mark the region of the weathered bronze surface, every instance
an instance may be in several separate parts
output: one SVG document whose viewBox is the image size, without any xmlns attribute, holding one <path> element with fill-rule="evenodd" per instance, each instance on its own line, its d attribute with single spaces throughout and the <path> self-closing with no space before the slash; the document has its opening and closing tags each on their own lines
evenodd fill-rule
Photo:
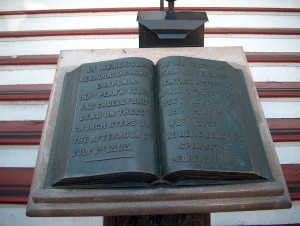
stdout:
<svg viewBox="0 0 300 226">
<path fill-rule="evenodd" d="M 265 154 L 263 145 L 256 122 L 242 71 L 234 68 L 226 62 L 187 57 L 171 56 L 159 60 L 156 66 L 150 60 L 142 58 L 126 58 L 96 63 L 84 64 L 65 76 L 56 125 L 60 125 L 55 130 L 48 173 L 48 185 L 92 188 L 99 187 L 127 187 L 159 185 L 194 185 L 246 183 L 255 180 L 273 180 Z"/>
<path fill-rule="evenodd" d="M 74 71 L 66 75 L 59 112 L 57 124 L 62 125 L 56 129 L 52 153 L 56 153 L 52 160 L 53 164 L 49 168 L 49 173 L 54 172 L 52 182 L 49 174 L 49 184 L 62 185 L 84 185 L 88 184 L 93 187 L 101 184 L 114 187 L 140 186 L 152 181 L 159 175 L 156 159 L 157 145 L 157 133 L 155 104 L 154 64 L 149 60 L 138 58 L 127 58 L 123 60 L 117 60 L 100 63 L 85 64 Z"/>
<path fill-rule="evenodd" d="M 183 57 L 169 57 L 158 61 L 158 83 L 160 131 L 162 133 L 161 144 L 163 174 L 170 180 L 180 184 L 188 183 L 187 178 L 199 179 L 199 183 L 193 181 L 192 184 L 222 184 L 222 180 L 233 182 L 237 180 L 257 179 L 262 178 L 272 180 L 261 139 L 253 111 L 242 71 L 236 69 L 225 62 Z"/>
<path fill-rule="evenodd" d="M 181 48 L 179 53 L 178 48 L 154 49 L 131 49 L 97 50 L 63 51 L 60 56 L 56 75 L 40 146 L 38 158 L 27 209 L 27 216 L 101 216 L 167 214 L 202 213 L 226 211 L 237 211 L 282 208 L 289 208 L 291 204 L 289 195 L 271 137 L 250 72 L 243 49 L 238 47 L 228 48 Z M 148 58 L 156 64 L 160 58 L 173 55 L 178 55 L 224 61 L 243 71 L 243 75 L 257 124 L 272 176 L 275 180 L 250 183 L 241 183 L 222 186 L 212 186 L 166 187 L 144 188 L 134 189 L 130 188 L 114 189 L 77 189 L 47 188 L 47 182 L 46 177 L 48 168 L 51 161 L 50 157 L 55 128 L 60 125 L 56 124 L 64 77 L 66 73 L 72 71 L 79 66 L 86 63 L 109 60 L 125 57 L 141 57 Z"/>
</svg>

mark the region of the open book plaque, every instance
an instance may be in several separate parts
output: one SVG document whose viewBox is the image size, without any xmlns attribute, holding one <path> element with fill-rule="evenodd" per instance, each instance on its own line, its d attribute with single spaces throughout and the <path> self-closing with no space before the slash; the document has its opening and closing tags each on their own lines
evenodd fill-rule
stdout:
<svg viewBox="0 0 300 226">
<path fill-rule="evenodd" d="M 94 216 L 201 213 L 212 212 L 288 208 L 292 205 L 264 114 L 254 85 L 243 49 L 239 47 L 218 47 L 216 48 L 164 48 L 142 49 L 68 50 L 60 53 L 42 136 L 27 208 L 27 216 Z M 136 61 L 133 65 L 124 63 L 119 73 L 113 74 L 116 62 Z M 171 58 L 178 55 L 199 59 L 180 58 L 181 62 Z"/>
<path fill-rule="evenodd" d="M 51 153 L 52 155 L 49 170 L 48 183 L 54 186 L 63 186 L 88 188 L 103 187 L 133 187 L 157 185 L 204 185 L 240 183 L 258 181 L 272 181 L 272 177 L 266 157 L 242 71 L 234 68 L 225 62 L 178 56 L 171 56 L 160 59 L 155 66 L 149 59 L 133 57 L 94 63 L 84 64 L 65 76 L 61 100 L 58 114 Z"/>
</svg>

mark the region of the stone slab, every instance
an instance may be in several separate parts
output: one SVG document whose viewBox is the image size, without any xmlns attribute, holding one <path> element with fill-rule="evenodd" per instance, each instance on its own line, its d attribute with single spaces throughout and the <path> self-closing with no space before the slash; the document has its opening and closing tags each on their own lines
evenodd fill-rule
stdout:
<svg viewBox="0 0 300 226">
<path fill-rule="evenodd" d="M 249 68 L 244 51 L 242 47 L 194 48 L 165 48 L 143 49 L 120 49 L 98 50 L 83 50 L 61 51 L 58 63 L 40 145 L 35 171 L 27 208 L 27 215 L 40 217 L 61 216 L 100 216 L 171 214 L 203 213 L 218 212 L 288 208 L 292 207 L 289 195 L 268 127 Z M 126 57 L 145 57 L 155 62 L 161 58 L 170 55 L 187 56 L 215 60 L 226 61 L 235 67 L 243 70 L 248 90 L 263 141 L 268 161 L 275 180 L 274 182 L 263 182 L 251 184 L 241 184 L 221 186 L 189 187 L 176 188 L 106 189 L 45 189 L 44 186 L 47 170 L 61 92 L 65 73 L 71 71 L 82 64 Z"/>
</svg>

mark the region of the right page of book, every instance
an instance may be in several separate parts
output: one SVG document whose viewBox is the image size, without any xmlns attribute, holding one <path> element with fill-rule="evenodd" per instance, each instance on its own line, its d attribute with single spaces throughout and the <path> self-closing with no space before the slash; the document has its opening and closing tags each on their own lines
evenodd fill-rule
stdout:
<svg viewBox="0 0 300 226">
<path fill-rule="evenodd" d="M 162 177 L 174 183 L 186 185 L 202 183 L 206 184 L 215 183 L 225 183 L 237 180 L 251 180 L 270 179 L 271 175 L 260 135 L 242 71 L 234 68 L 226 62 L 186 57 L 175 56 L 161 59 L 157 64 L 158 90 L 158 100 L 160 120 L 160 147 L 162 163 L 161 167 Z"/>
</svg>

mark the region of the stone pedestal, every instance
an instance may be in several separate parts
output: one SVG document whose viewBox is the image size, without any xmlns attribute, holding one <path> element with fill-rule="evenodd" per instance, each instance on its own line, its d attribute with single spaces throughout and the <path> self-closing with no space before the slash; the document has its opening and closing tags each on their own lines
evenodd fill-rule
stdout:
<svg viewBox="0 0 300 226">
<path fill-rule="evenodd" d="M 218 212 L 287 208 L 291 206 L 289 195 L 275 150 L 266 120 L 264 116 L 246 58 L 242 47 L 206 48 L 197 48 L 192 48 L 119 49 L 103 50 L 84 50 L 62 51 L 60 55 L 44 127 L 27 209 L 27 215 L 39 217 L 68 216 L 126 216 L 167 214 L 188 214 Z M 266 154 L 274 180 L 273 182 L 264 182 L 244 184 L 235 184 L 223 186 L 203 186 L 172 188 L 166 188 L 114 189 L 71 189 L 45 188 L 45 181 L 56 120 L 61 93 L 63 80 L 66 73 L 85 63 L 109 60 L 125 57 L 145 57 L 156 63 L 161 57 L 177 55 L 224 61 L 243 71 L 247 87 L 253 107 Z M 161 217 L 161 222 L 164 222 L 165 217 Z M 196 215 L 195 221 L 201 216 Z"/>
</svg>

